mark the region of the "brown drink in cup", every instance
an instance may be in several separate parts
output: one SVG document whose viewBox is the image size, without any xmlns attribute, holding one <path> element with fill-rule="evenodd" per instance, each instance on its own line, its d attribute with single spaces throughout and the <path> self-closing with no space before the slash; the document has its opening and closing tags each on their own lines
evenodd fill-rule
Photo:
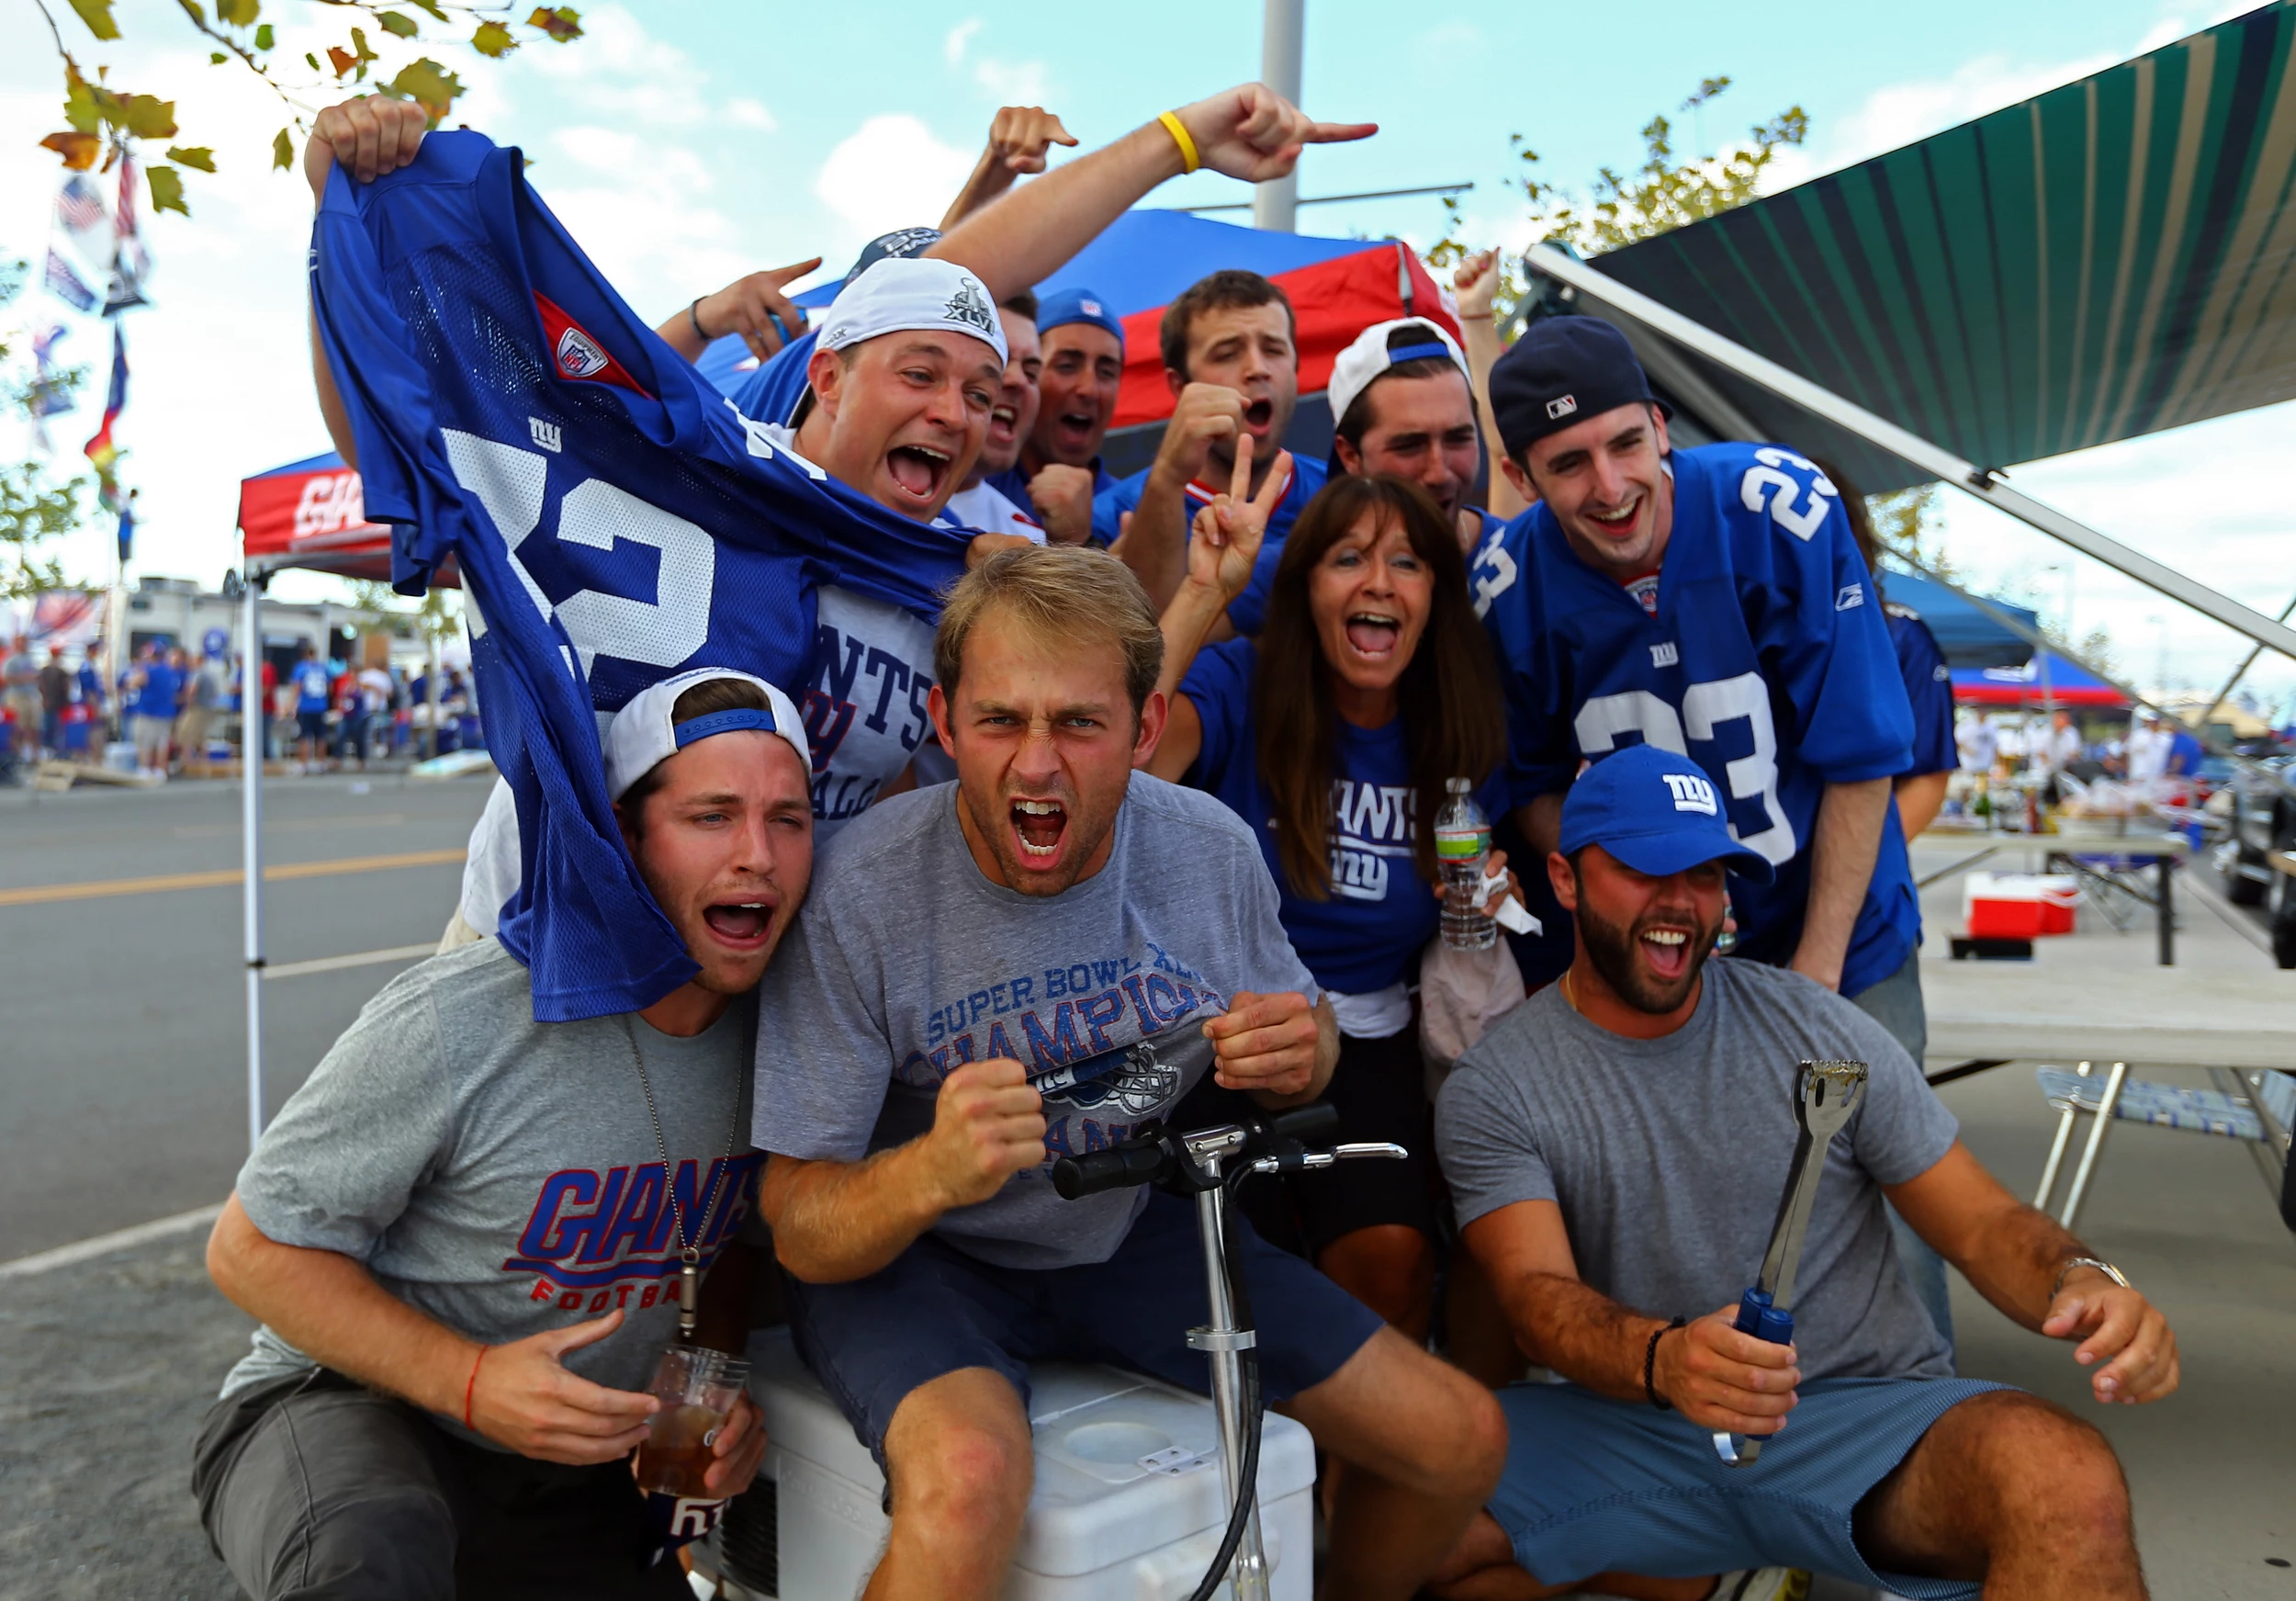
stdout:
<svg viewBox="0 0 2296 1601">
<path fill-rule="evenodd" d="M 648 1422 L 649 1438 L 638 1449 L 636 1481 L 640 1491 L 698 1499 L 710 1497 L 705 1474 L 717 1459 L 714 1446 L 744 1388 L 749 1367 L 746 1361 L 715 1350 L 676 1345 L 665 1350 L 649 1390 L 661 1403 L 661 1408 Z"/>
</svg>

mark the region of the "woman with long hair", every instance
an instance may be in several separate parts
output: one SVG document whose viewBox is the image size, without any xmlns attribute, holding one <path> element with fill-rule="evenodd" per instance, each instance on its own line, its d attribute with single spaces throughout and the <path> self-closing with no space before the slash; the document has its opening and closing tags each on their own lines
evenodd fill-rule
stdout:
<svg viewBox="0 0 2296 1601">
<path fill-rule="evenodd" d="M 1302 511 L 1284 544 L 1259 637 L 1204 646 L 1230 600 L 1250 580 L 1266 510 L 1246 499 L 1248 440 L 1240 444 L 1235 489 L 1198 513 L 1185 582 L 1164 615 L 1170 719 L 1147 770 L 1218 795 L 1255 829 L 1280 893 L 1282 920 L 1296 951 L 1333 999 L 1344 1043 L 1327 1097 L 1340 1111 L 1342 1140 L 1395 1141 L 1411 1150 L 1411 1160 L 1349 1163 L 1344 1172 L 1255 1182 L 1242 1196 L 1264 1235 L 1292 1246 L 1409 1336 L 1424 1339 L 1432 1315 L 1438 1232 L 1424 1073 L 1410 992 L 1420 953 L 1437 930 L 1440 896 L 1433 829 L 1449 778 L 1467 777 L 1493 813 L 1506 742 L 1497 671 L 1472 607 L 1463 555 L 1449 521 L 1419 487 L 1393 478 L 1335 478 Z M 1209 1082 L 1187 1113 L 1223 1113 L 1225 1091 Z"/>
</svg>

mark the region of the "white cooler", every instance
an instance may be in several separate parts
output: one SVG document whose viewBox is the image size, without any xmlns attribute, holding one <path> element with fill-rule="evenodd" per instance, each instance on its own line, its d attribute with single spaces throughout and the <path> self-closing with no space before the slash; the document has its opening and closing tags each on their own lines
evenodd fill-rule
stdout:
<svg viewBox="0 0 2296 1601">
<path fill-rule="evenodd" d="M 1048 1363 L 1030 1370 L 1035 1476 L 1030 1511 L 1006 1595 L 1009 1601 L 1177 1601 L 1190 1594 L 1216 1552 L 1229 1510 L 1221 1492 L 1216 1415 L 1210 1401 L 1146 1377 L 1103 1366 Z M 761 1473 L 777 1483 L 778 1601 L 853 1601 L 876 1564 L 887 1538 L 882 1475 L 846 1419 L 797 1358 L 785 1329 L 763 1331 L 752 1338 L 750 1391 L 763 1413 L 770 1445 Z M 1311 1601 L 1314 1448 L 1303 1426 L 1271 1413 L 1265 1419 L 1259 1470 L 1260 1514 L 1275 1601 Z"/>
</svg>

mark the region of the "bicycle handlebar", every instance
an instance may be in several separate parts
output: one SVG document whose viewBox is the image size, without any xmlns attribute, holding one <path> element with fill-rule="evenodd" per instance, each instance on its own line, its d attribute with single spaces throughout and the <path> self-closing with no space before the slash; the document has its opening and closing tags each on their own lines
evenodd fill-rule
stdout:
<svg viewBox="0 0 2296 1601">
<path fill-rule="evenodd" d="M 1051 1175 L 1055 1190 L 1063 1199 L 1072 1201 L 1113 1189 L 1154 1182 L 1161 1175 L 1169 1158 L 1160 1143 L 1129 1142 L 1080 1156 L 1064 1156 L 1054 1162 Z"/>
</svg>

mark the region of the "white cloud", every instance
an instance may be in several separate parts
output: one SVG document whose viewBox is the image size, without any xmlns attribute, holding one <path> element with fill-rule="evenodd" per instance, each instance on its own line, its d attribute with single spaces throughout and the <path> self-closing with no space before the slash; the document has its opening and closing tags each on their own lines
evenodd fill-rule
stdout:
<svg viewBox="0 0 2296 1601">
<path fill-rule="evenodd" d="M 724 108 L 724 116 L 730 124 L 764 132 L 776 132 L 780 126 L 778 120 L 767 107 L 756 99 L 737 96 L 727 101 Z"/>
<path fill-rule="evenodd" d="M 919 118 L 904 113 L 871 117 L 828 153 L 816 180 L 814 194 L 853 230 L 854 243 L 895 228 L 936 222 L 974 166 L 974 153 L 941 142 Z"/>
<path fill-rule="evenodd" d="M 964 59 L 971 39 L 984 28 L 983 19 L 973 17 L 951 28 L 944 39 L 943 47 L 945 60 L 952 66 L 960 64 Z"/>
</svg>

